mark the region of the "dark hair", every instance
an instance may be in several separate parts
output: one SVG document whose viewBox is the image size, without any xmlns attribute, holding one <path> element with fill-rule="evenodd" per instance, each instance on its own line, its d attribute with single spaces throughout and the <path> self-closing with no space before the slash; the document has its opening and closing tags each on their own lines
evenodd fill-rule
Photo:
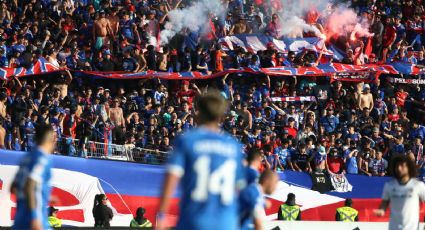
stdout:
<svg viewBox="0 0 425 230">
<path fill-rule="evenodd" d="M 218 91 L 213 90 L 201 96 L 197 99 L 196 108 L 199 112 L 198 117 L 198 122 L 202 124 L 202 123 L 206 123 L 220 121 L 220 120 L 224 115 L 227 108 L 227 104 L 224 98 L 220 94 Z"/>
<path fill-rule="evenodd" d="M 408 156 L 402 155 L 398 155 L 394 157 L 393 157 L 390 164 L 391 165 L 390 170 L 391 174 L 397 179 L 399 179 L 396 173 L 397 168 L 399 165 L 406 164 L 408 168 L 410 178 L 415 178 L 417 173 L 415 164 Z"/>
<path fill-rule="evenodd" d="M 270 152 L 272 151 L 272 146 L 269 144 L 265 144 L 267 145 L 263 145 L 265 146 L 263 147 L 265 151 Z"/>
<path fill-rule="evenodd" d="M 54 132 L 54 131 L 53 127 L 49 124 L 40 124 L 36 126 L 35 129 L 36 134 L 34 138 L 37 145 L 41 145 L 45 142 L 47 137 L 49 133 Z"/>
<path fill-rule="evenodd" d="M 352 199 L 351 198 L 347 198 L 345 201 L 345 206 L 351 207 L 353 202 L 352 203 Z"/>
<path fill-rule="evenodd" d="M 145 212 L 146 212 L 145 208 L 141 207 L 139 207 L 136 212 L 136 216 L 135 218 L 136 222 L 140 225 L 143 224 L 144 216 Z"/>
<path fill-rule="evenodd" d="M 94 205 L 95 206 L 101 204 L 102 204 L 103 199 L 107 196 L 104 194 L 97 194 L 96 196 L 95 194 Z"/>
<path fill-rule="evenodd" d="M 256 159 L 261 157 L 261 153 L 260 153 L 259 149 L 255 148 L 251 148 L 253 149 L 250 149 L 247 155 L 247 160 L 248 164 L 249 164 L 255 160 Z"/>
<path fill-rule="evenodd" d="M 287 199 L 285 203 L 289 205 L 295 205 L 295 199 L 296 197 L 294 193 L 290 193 L 287 195 Z"/>
</svg>

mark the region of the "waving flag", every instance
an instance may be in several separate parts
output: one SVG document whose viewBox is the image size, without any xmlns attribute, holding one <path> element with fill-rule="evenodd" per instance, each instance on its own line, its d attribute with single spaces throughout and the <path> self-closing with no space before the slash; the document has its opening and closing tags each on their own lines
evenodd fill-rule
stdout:
<svg viewBox="0 0 425 230">
<path fill-rule="evenodd" d="M 59 68 L 50 63 L 45 59 L 43 58 L 39 58 L 30 68 L 26 69 L 22 67 L 16 68 L 0 68 L 0 79 L 3 80 L 7 80 L 11 78 L 9 77 L 15 76 L 19 77 L 23 76 L 27 76 L 40 74 L 52 72 L 60 70 Z"/>
<path fill-rule="evenodd" d="M 267 49 L 267 47 L 272 47 L 279 51 L 279 52 L 286 53 L 289 51 L 293 51 L 297 53 L 301 52 L 305 50 L 313 51 L 319 53 L 321 52 L 324 55 L 333 56 L 333 51 L 327 49 L 324 40 L 315 37 L 307 38 L 286 38 L 276 39 L 270 36 L 262 34 L 240 34 L 242 35 L 228 36 L 219 39 L 219 43 L 222 45 L 225 50 L 233 50 L 237 47 L 243 48 L 247 51 L 256 53 L 258 51 Z"/>
</svg>

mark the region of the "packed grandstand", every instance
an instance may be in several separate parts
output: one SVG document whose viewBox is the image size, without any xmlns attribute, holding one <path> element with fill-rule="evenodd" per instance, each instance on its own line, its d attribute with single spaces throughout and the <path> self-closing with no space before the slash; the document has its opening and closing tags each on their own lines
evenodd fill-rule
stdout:
<svg viewBox="0 0 425 230">
<path fill-rule="evenodd" d="M 425 160 L 423 145 L 425 138 L 425 82 L 421 78 L 425 73 L 425 8 L 423 1 L 402 1 L 258 0 L 179 0 L 94 0 L 24 0 L 6 1 L 0 2 L 0 75 L 2 86 L 0 90 L 0 148 L 25 152 L 32 149 L 35 125 L 47 123 L 53 125 L 58 138 L 56 154 L 88 158 L 109 158 L 149 164 L 164 164 L 173 148 L 172 143 L 176 136 L 196 126 L 194 103 L 196 96 L 213 89 L 218 89 L 230 105 L 221 127 L 243 143 L 245 152 L 255 148 L 260 150 L 264 159 L 261 169 L 312 173 L 317 168 L 325 169 L 332 174 L 362 175 L 380 177 L 389 175 L 389 160 L 398 154 L 406 155 L 415 161 L 421 178 L 425 178 Z M 298 173 L 293 178 L 306 179 Z M 292 179 L 293 184 L 305 184 Z M 342 201 L 329 199 L 329 203 Z"/>
</svg>

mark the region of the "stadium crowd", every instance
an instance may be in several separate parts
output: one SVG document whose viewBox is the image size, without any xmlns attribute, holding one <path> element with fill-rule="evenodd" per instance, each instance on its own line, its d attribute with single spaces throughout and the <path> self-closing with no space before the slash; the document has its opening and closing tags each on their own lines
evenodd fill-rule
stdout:
<svg viewBox="0 0 425 230">
<path fill-rule="evenodd" d="M 197 125 L 194 119 L 194 101 L 196 96 L 211 88 L 218 88 L 229 102 L 229 113 L 222 127 L 242 141 L 246 149 L 260 148 L 264 156 L 263 167 L 275 170 L 292 170 L 310 172 L 316 167 L 326 168 L 333 173 L 343 172 L 379 176 L 387 175 L 388 159 L 397 154 L 406 154 L 415 159 L 425 177 L 423 147 L 425 131 L 423 116 L 425 112 L 425 88 L 421 85 L 395 85 L 385 80 L 385 76 L 369 84 L 335 82 L 329 85 L 329 78 L 323 77 L 312 78 L 296 77 L 282 78 L 256 75 L 232 74 L 218 79 L 198 81 L 164 81 L 153 79 L 121 81 L 105 80 L 94 82 L 65 70 L 44 78 L 30 77 L 4 81 L 0 96 L 0 114 L 2 121 L 0 132 L 0 147 L 19 151 L 29 149 L 36 123 L 49 123 L 54 125 L 58 135 L 67 141 L 77 139 L 78 148 L 69 148 L 61 154 L 85 156 L 88 141 L 119 144 L 131 144 L 142 148 L 159 150 L 152 155 L 144 157 L 141 161 L 149 163 L 160 163 L 166 155 L 162 154 L 173 149 L 171 143 L 175 136 Z M 253 33 L 264 33 L 270 36 L 278 36 L 280 30 L 279 17 L 270 6 L 274 1 L 224 1 L 229 10 L 223 19 L 211 15 L 210 31 L 201 35 L 189 31 L 176 35 L 169 44 L 160 47 L 155 43 L 159 38 L 158 34 L 168 19 L 167 14 L 170 10 L 189 6 L 191 1 L 159 1 L 155 0 L 127 1 L 108 0 L 96 1 L 68 0 L 61 1 L 47 0 L 0 1 L 0 67 L 28 67 L 41 57 L 58 67 L 77 70 L 116 71 L 138 72 L 148 70 L 177 72 L 184 71 L 199 71 L 207 74 L 221 71 L 227 68 L 289 66 L 294 67 L 315 65 L 318 61 L 315 54 L 307 51 L 299 54 L 292 52 L 280 53 L 271 46 L 267 50 L 251 53 L 243 49 L 236 49 L 232 52 L 224 52 L 217 40 L 221 36 Z M 348 64 L 357 64 L 398 61 L 421 65 L 424 61 L 424 1 L 374 1 L 352 0 L 351 6 L 370 22 L 370 32 L 373 33 L 373 53 L 368 58 L 362 54 L 366 42 L 349 40 L 349 35 L 331 39 L 347 53 L 342 62 Z M 314 101 L 273 101 L 271 97 L 314 96 Z M 416 78 L 419 76 L 403 76 L 407 78 Z"/>
</svg>

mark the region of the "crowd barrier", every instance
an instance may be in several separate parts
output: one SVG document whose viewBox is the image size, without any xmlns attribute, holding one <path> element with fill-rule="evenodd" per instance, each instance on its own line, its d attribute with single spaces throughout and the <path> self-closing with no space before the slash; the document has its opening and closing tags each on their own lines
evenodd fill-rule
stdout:
<svg viewBox="0 0 425 230">
<path fill-rule="evenodd" d="M 78 139 L 75 139 L 63 137 L 58 139 L 55 154 L 62 155 L 87 158 L 107 159 L 114 160 L 131 161 L 148 164 L 161 164 L 165 163 L 168 158 L 169 153 L 157 150 L 150 149 L 137 147 L 132 144 L 121 145 L 109 143 L 105 143 L 92 141 L 89 141 L 83 145 Z"/>
</svg>

